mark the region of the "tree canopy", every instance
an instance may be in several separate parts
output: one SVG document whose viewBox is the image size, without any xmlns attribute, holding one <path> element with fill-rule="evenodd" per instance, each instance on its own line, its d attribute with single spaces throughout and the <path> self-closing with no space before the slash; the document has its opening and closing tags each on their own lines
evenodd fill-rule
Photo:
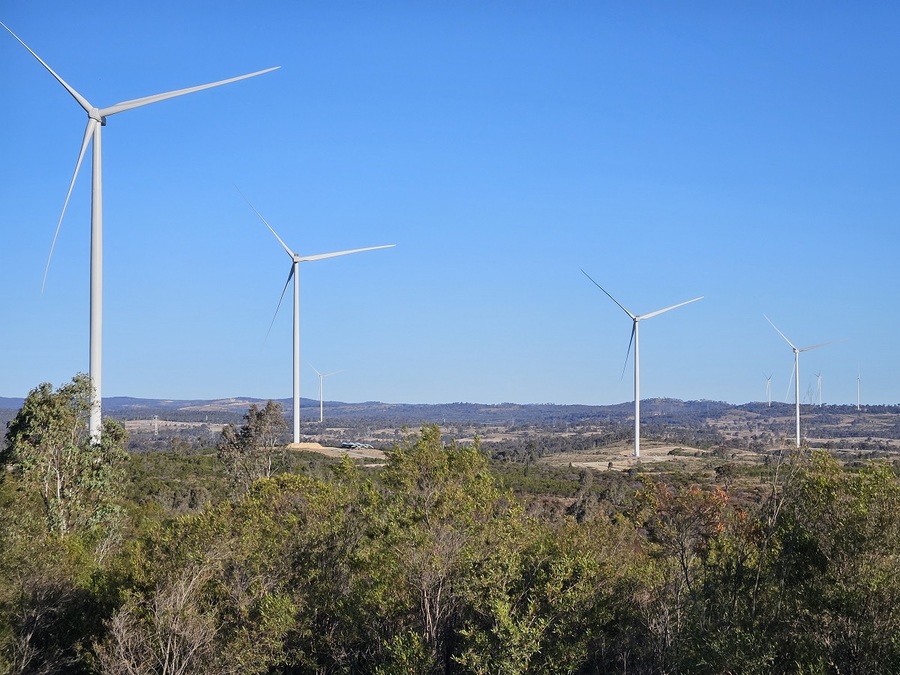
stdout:
<svg viewBox="0 0 900 675">
<path fill-rule="evenodd" d="M 863 673 L 900 671 L 900 480 L 884 462 L 849 470 L 824 453 L 787 451 L 750 479 L 735 472 L 710 472 L 708 482 L 659 476 L 576 472 L 577 493 L 544 494 L 543 508 L 514 494 L 480 446 L 445 439 L 437 426 L 426 426 L 389 449 L 384 466 L 310 462 L 287 474 L 274 463 L 238 492 L 217 490 L 216 457 L 167 455 L 141 460 L 144 468 L 184 462 L 187 469 L 169 472 L 172 485 L 183 485 L 188 470 L 193 491 L 206 470 L 208 498 L 178 509 L 141 492 L 145 474 L 131 471 L 129 498 L 119 497 L 122 519 L 96 520 L 101 498 L 63 491 L 70 503 L 52 508 L 32 465 L 44 467 L 59 448 L 78 447 L 85 457 L 99 458 L 82 430 L 84 381 L 53 390 L 47 384 L 37 388 L 11 426 L 4 461 L 14 469 L 0 485 L 0 666 L 8 672 L 163 673 L 703 673 Z M 230 438 L 245 439 L 248 448 L 278 448 L 278 410 L 257 409 Z M 86 494 L 94 484 L 70 467 Z M 97 537 L 98 528 L 121 537 Z"/>
</svg>

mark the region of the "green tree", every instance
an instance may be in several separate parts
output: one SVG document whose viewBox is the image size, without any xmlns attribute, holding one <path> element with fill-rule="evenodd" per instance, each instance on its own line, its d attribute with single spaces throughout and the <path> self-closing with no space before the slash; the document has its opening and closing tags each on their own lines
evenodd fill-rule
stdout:
<svg viewBox="0 0 900 675">
<path fill-rule="evenodd" d="M 424 426 L 420 436 L 410 438 L 393 449 L 382 477 L 388 489 L 384 542 L 391 549 L 399 596 L 408 613 L 396 622 L 398 631 L 389 642 L 392 663 L 405 663 L 412 672 L 446 672 L 452 661 L 458 631 L 467 605 L 463 580 L 471 568 L 489 555 L 489 542 L 492 530 L 502 531 L 502 519 L 516 511 L 516 506 L 500 491 L 477 442 L 471 446 L 442 443 L 439 426 Z"/>
<path fill-rule="evenodd" d="M 111 558 L 119 538 L 120 495 L 124 482 L 125 430 L 113 420 L 104 420 L 102 443 L 92 444 L 87 431 L 91 392 L 88 376 L 80 375 L 55 391 L 50 384 L 42 384 L 29 393 L 20 412 L 7 424 L 6 447 L 0 455 L 0 550 L 0 671 L 14 673 L 86 672 L 85 650 L 103 629 L 103 619 L 110 611 L 112 593 L 107 591 L 103 562 Z"/>
<path fill-rule="evenodd" d="M 251 404 L 244 418 L 244 424 L 237 430 L 230 424 L 224 427 L 217 445 L 217 454 L 234 481 L 246 491 L 256 479 L 273 476 L 283 459 L 285 446 L 283 438 L 287 428 L 281 404 L 271 400 L 261 409 L 255 404 Z"/>
<path fill-rule="evenodd" d="M 108 634 L 94 647 L 106 673 L 179 672 L 242 673 L 291 672 L 366 672 L 366 667 L 353 668 L 354 664 L 365 663 L 373 644 L 364 633 L 380 626 L 378 615 L 385 592 L 364 590 L 371 583 L 367 575 L 380 573 L 354 558 L 360 541 L 370 529 L 359 519 L 369 511 L 362 486 L 345 465 L 342 483 L 286 474 L 256 481 L 242 497 L 165 523 L 131 544 L 124 603 L 107 624 Z"/>
<path fill-rule="evenodd" d="M 808 466 L 790 492 L 779 534 L 782 542 L 782 551 L 776 572 L 787 589 L 782 616 L 785 661 L 808 663 L 811 669 L 845 673 L 900 672 L 900 481 L 885 464 L 871 464 L 858 471 L 847 471 L 835 459 L 823 452 L 815 452 L 810 457 Z"/>
<path fill-rule="evenodd" d="M 73 380 L 54 391 L 49 383 L 43 383 L 29 393 L 22 408 L 8 426 L 6 437 L 8 446 L 0 456 L 0 464 L 9 465 L 20 475 L 25 486 L 39 494 L 42 500 L 47 530 L 62 535 L 91 528 L 107 521 L 117 511 L 114 501 L 121 491 L 123 474 L 122 465 L 127 456 L 124 450 L 127 434 L 120 424 L 109 418 L 103 420 L 102 439 L 99 444 L 92 443 L 88 433 L 91 387 L 89 376 L 78 374 Z"/>
</svg>

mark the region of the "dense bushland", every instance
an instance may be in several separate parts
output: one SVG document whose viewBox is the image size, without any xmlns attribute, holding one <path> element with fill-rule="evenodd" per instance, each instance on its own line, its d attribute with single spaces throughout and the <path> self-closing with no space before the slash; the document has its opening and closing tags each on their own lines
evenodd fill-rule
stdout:
<svg viewBox="0 0 900 675">
<path fill-rule="evenodd" d="M 876 463 L 846 471 L 825 453 L 787 453 L 735 492 L 740 476 L 723 487 L 657 475 L 579 472 L 515 484 L 529 499 L 512 492 L 508 462 L 500 475 L 479 446 L 443 442 L 438 427 L 427 426 L 394 447 L 382 468 L 296 458 L 248 485 L 211 451 L 208 455 L 143 454 L 124 459 L 110 446 L 86 474 L 81 461 L 72 464 L 81 486 L 65 509 L 53 505 L 35 474 L 41 446 L 34 406 L 54 395 L 45 387 L 30 409 L 11 423 L 0 495 L 0 668 L 8 672 L 167 673 L 900 673 L 900 482 L 890 467 Z M 77 407 L 67 434 L 56 434 L 58 457 L 88 451 Z M 99 481 L 104 492 L 87 500 L 91 480 Z M 84 391 L 60 390 L 58 395 L 79 397 Z"/>
</svg>

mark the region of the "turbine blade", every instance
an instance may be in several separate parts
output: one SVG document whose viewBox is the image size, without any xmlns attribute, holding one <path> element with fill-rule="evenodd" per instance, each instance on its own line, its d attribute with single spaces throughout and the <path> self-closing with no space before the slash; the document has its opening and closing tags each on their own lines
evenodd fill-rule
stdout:
<svg viewBox="0 0 900 675">
<path fill-rule="evenodd" d="M 322 377 L 326 377 L 344 372 L 343 368 L 342 370 L 335 371 L 328 373 L 327 373 Z"/>
<path fill-rule="evenodd" d="M 785 403 L 789 402 L 790 391 L 794 381 L 795 371 L 793 365 L 792 367 L 788 385 L 785 398 Z"/>
<path fill-rule="evenodd" d="M 388 248 L 396 246 L 393 244 L 385 245 L 348 250 L 336 252 L 320 254 L 309 256 L 304 256 L 299 258 L 299 262 L 307 262 L 345 255 L 366 251 Z"/>
<path fill-rule="evenodd" d="M 251 208 L 272 233 L 288 254 L 292 259 L 296 256 L 294 253 L 279 236 L 271 226 L 252 204 L 239 188 L 235 184 L 235 187 Z"/>
<path fill-rule="evenodd" d="M 84 138 L 74 171 L 54 235 L 43 278 L 41 290 L 41 294 L 43 294 L 55 246 L 68 203 L 76 181 L 87 147 L 91 141 L 94 130 L 97 124 L 96 120 L 89 118 L 86 128 Z"/>
<path fill-rule="evenodd" d="M 697 301 L 703 299 L 704 295 L 696 298 L 662 309 L 640 316 L 640 319 L 647 319 L 652 317 L 669 311 L 674 309 Z"/>
<path fill-rule="evenodd" d="M 829 341 L 824 343 L 820 343 L 812 346 L 801 348 L 797 351 L 803 352 L 808 351 L 824 346 L 834 343 L 836 341 Z"/>
<path fill-rule="evenodd" d="M 268 330 L 266 335 L 266 339 L 267 339 L 276 318 L 286 292 L 289 285 L 293 277 L 294 273 L 294 264 L 291 265 L 291 270 L 288 276 L 277 306 Z"/>
<path fill-rule="evenodd" d="M 592 278 L 582 269 L 583 274 L 593 283 L 617 305 L 634 321 L 637 317 L 630 312 L 610 294 L 604 289 Z"/>
<path fill-rule="evenodd" d="M 620 380 L 624 378 L 624 373 L 627 367 L 631 347 L 634 340 L 636 329 L 636 321 L 633 322 L 633 327 L 630 338 L 625 361 L 623 365 L 623 370 L 621 375 Z"/>
<path fill-rule="evenodd" d="M 309 366 L 313 369 L 316 374 L 321 377 L 323 375 L 309 362 L 307 362 Z"/>
<path fill-rule="evenodd" d="M 107 116 L 165 100 L 234 82 L 246 79 L 270 72 L 281 67 L 279 66 L 274 67 L 239 76 L 206 84 L 143 97 L 114 104 L 114 105 L 99 110 L 101 116 Z"/>
<path fill-rule="evenodd" d="M 798 349 L 790 341 L 775 325 L 768 317 L 764 315 L 764 317 L 791 347 L 793 349 Z"/>
<path fill-rule="evenodd" d="M 86 112 L 90 112 L 93 107 L 88 101 L 64 80 L 26 44 L 8 27 L 0 21 L 0 26 L 2 26 L 39 62 L 72 96 Z"/>
</svg>

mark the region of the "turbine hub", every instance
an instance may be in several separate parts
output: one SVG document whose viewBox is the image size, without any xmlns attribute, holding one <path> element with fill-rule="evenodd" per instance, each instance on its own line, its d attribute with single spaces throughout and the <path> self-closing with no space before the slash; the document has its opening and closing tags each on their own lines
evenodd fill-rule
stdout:
<svg viewBox="0 0 900 675">
<path fill-rule="evenodd" d="M 89 118 L 93 119 L 101 124 L 101 126 L 106 126 L 106 117 L 101 115 L 99 109 L 95 107 L 88 112 Z"/>
</svg>

